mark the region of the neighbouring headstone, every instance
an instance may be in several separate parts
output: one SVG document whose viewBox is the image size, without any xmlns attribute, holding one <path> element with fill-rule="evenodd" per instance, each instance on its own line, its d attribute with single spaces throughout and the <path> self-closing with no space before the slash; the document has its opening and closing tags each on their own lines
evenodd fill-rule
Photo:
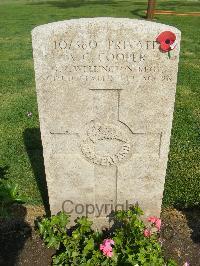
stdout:
<svg viewBox="0 0 200 266">
<path fill-rule="evenodd" d="M 118 209 L 126 209 L 129 204 L 139 203 L 146 215 L 160 215 L 170 140 L 176 87 L 180 44 L 180 31 L 173 27 L 148 21 L 117 18 L 85 18 L 52 23 L 36 27 L 32 33 L 37 96 L 39 109 L 40 125 L 46 174 L 51 212 L 54 214 L 63 209 L 74 217 L 88 214 L 94 221 L 96 226 L 106 225 L 111 210 Z M 164 31 L 173 33 L 176 37 L 176 46 L 170 53 L 165 53 L 159 49 L 160 44 L 156 42 L 156 38 Z M 170 39 L 161 44 L 165 46 L 170 45 Z"/>
</svg>

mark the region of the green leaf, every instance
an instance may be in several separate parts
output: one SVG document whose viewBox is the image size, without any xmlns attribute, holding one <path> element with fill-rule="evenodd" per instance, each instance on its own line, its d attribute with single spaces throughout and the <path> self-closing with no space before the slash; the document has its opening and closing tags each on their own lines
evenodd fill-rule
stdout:
<svg viewBox="0 0 200 266">
<path fill-rule="evenodd" d="M 51 247 L 52 247 L 56 249 L 59 249 L 60 243 L 55 236 L 51 236 L 48 241 L 48 245 L 46 246 Z"/>
<path fill-rule="evenodd" d="M 91 238 L 87 241 L 87 245 L 86 245 L 83 250 L 83 254 L 86 254 L 90 251 L 94 249 L 94 240 L 95 239 Z"/>
</svg>

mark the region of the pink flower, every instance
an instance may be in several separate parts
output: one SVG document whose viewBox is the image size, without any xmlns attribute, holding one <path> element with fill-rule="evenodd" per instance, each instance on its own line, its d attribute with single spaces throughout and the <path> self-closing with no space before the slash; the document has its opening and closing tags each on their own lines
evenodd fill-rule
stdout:
<svg viewBox="0 0 200 266">
<path fill-rule="evenodd" d="M 114 245 L 114 241 L 111 239 L 105 239 L 101 245 L 100 243 L 100 249 L 103 253 L 104 255 L 108 257 L 112 257 L 113 256 L 112 247 L 111 245 Z"/>
<path fill-rule="evenodd" d="M 161 219 L 158 218 L 155 223 L 155 225 L 158 230 L 159 232 L 161 228 Z"/>
<path fill-rule="evenodd" d="M 189 266 L 189 263 L 187 262 L 185 262 L 183 266 Z"/>
<path fill-rule="evenodd" d="M 112 257 L 113 256 L 113 252 L 111 251 L 109 251 L 105 254 L 103 255 L 106 255 L 108 257 Z"/>
<path fill-rule="evenodd" d="M 155 225 L 155 227 L 156 227 L 159 232 L 161 228 L 161 219 L 156 217 L 157 216 L 150 216 L 148 219 L 148 221 Z"/>
<path fill-rule="evenodd" d="M 150 216 L 148 219 L 149 222 L 154 223 L 156 222 L 157 218 L 156 216 Z"/>
<path fill-rule="evenodd" d="M 114 245 L 114 241 L 111 239 L 105 239 L 103 242 L 104 245 L 106 246 L 110 245 Z"/>
<path fill-rule="evenodd" d="M 144 232 L 144 236 L 146 237 L 150 237 L 151 235 L 151 231 L 149 229 L 145 229 Z"/>
</svg>

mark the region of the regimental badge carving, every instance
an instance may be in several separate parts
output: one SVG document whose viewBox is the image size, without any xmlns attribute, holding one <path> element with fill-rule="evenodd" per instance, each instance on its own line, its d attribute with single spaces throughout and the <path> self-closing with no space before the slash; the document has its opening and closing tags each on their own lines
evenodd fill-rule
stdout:
<svg viewBox="0 0 200 266">
<path fill-rule="evenodd" d="M 99 123 L 100 122 L 91 121 L 86 133 L 86 137 L 81 143 L 81 150 L 84 156 L 91 162 L 98 165 L 107 166 L 111 166 L 116 165 L 120 163 L 129 157 L 131 148 L 130 142 L 125 135 L 121 130 L 121 129 L 112 124 L 106 125 Z"/>
</svg>

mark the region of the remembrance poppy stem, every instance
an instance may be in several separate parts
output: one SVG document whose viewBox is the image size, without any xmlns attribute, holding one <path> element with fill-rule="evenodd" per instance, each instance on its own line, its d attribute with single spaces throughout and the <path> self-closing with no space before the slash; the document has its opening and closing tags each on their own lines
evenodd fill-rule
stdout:
<svg viewBox="0 0 200 266">
<path fill-rule="evenodd" d="M 168 50 L 168 54 L 169 60 L 171 57 L 170 50 L 169 52 Z"/>
</svg>

